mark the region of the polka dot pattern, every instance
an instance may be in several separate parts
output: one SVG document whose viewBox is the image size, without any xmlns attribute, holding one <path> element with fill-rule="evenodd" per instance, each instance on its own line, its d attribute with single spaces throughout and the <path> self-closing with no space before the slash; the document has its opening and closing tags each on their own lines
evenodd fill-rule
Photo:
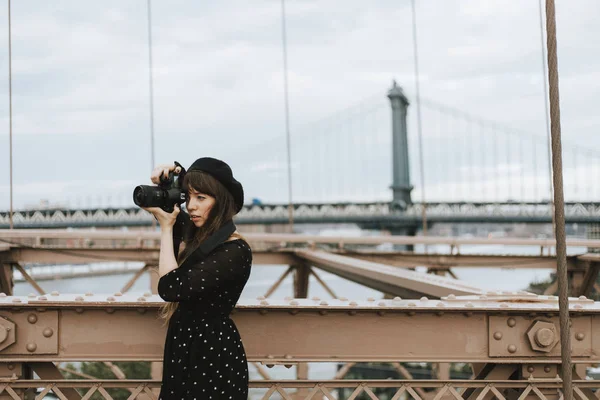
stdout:
<svg viewBox="0 0 600 400">
<path fill-rule="evenodd" d="M 206 400 L 248 400 L 248 367 L 245 351 L 238 330 L 229 315 L 235 306 L 249 277 L 252 263 L 252 255 L 250 247 L 244 240 L 238 239 L 220 244 L 204 259 L 194 259 L 194 263 L 184 263 L 178 268 L 161 277 L 158 288 L 158 293 L 165 301 L 178 302 L 179 306 L 169 321 L 165 345 L 162 386 L 159 400 L 201 399 Z"/>
</svg>

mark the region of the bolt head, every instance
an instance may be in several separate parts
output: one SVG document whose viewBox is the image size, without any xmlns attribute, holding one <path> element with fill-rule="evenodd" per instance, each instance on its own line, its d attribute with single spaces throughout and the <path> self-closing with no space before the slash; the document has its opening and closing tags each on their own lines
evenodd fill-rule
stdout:
<svg viewBox="0 0 600 400">
<path fill-rule="evenodd" d="M 531 348 L 535 351 L 547 353 L 551 351 L 559 341 L 558 331 L 554 323 L 543 321 L 535 321 L 527 331 L 526 335 L 528 337 Z"/>
</svg>

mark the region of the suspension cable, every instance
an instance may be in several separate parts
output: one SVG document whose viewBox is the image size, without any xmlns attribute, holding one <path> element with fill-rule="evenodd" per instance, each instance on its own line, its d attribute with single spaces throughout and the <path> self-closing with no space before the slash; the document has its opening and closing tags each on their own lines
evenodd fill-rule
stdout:
<svg viewBox="0 0 600 400">
<path fill-rule="evenodd" d="M 572 381 L 569 309 L 568 296 L 568 284 L 567 267 L 563 184 L 560 109 L 559 83 L 557 53 L 556 21 L 554 0 L 546 0 L 546 18 L 548 70 L 550 113 L 552 148 L 552 160 L 554 191 L 556 241 L 557 275 L 559 294 L 559 314 L 563 389 L 564 400 L 572 400 Z"/>
<path fill-rule="evenodd" d="M 152 23 L 151 4 L 151 0 L 147 0 L 147 15 L 148 37 L 148 46 L 149 68 L 149 105 L 150 127 L 150 133 L 151 155 L 151 171 L 155 166 L 155 159 L 154 136 L 154 121 L 153 78 L 153 67 L 152 44 Z"/>
<path fill-rule="evenodd" d="M 543 17 L 542 4 L 542 0 L 538 0 L 538 8 L 540 32 L 541 50 L 542 70 L 544 97 L 545 115 L 545 119 L 547 142 L 548 173 L 549 185 L 549 190 L 550 200 L 549 204 L 552 221 L 552 231 L 553 237 L 556 237 L 556 231 L 555 210 L 554 212 L 555 205 L 553 197 L 554 197 L 554 190 L 552 174 L 552 158 L 551 151 L 552 151 L 549 115 L 548 92 L 547 82 L 545 78 L 547 68 L 546 63 L 546 59 L 544 37 Z"/>
<path fill-rule="evenodd" d="M 415 0 L 411 0 L 413 29 L 413 45 L 416 94 L 417 124 L 418 137 L 419 157 L 420 178 L 421 188 L 422 218 L 422 225 L 423 235 L 427 237 L 427 221 L 425 187 L 425 178 L 423 154 L 422 131 L 420 99 L 420 95 L 418 51 L 416 11 Z"/>
<path fill-rule="evenodd" d="M 282 40 L 283 62 L 284 88 L 285 118 L 287 152 L 288 185 L 288 201 L 289 229 L 291 234 L 293 231 L 293 226 L 294 222 L 293 209 L 292 184 L 291 155 L 290 119 L 289 114 L 289 104 L 288 81 L 287 50 L 286 21 L 285 4 L 285 0 L 281 0 L 282 30 Z"/>
<path fill-rule="evenodd" d="M 12 132 L 12 48 L 11 25 L 11 0 L 8 0 L 8 40 L 9 86 L 9 159 L 10 189 L 10 203 L 9 224 L 9 228 L 13 229 L 13 180 L 13 154 L 12 147 L 13 149 Z"/>
</svg>

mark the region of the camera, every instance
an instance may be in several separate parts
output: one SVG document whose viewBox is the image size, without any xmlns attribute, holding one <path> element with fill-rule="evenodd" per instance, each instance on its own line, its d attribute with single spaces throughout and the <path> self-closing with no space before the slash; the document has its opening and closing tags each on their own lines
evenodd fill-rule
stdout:
<svg viewBox="0 0 600 400">
<path fill-rule="evenodd" d="M 158 207 L 169 213 L 173 212 L 175 204 L 181 204 L 185 202 L 185 194 L 182 190 L 181 186 L 183 181 L 185 170 L 177 161 L 175 165 L 181 168 L 181 172 L 177 175 L 172 172 L 169 173 L 168 178 L 161 174 L 159 186 L 141 185 L 134 188 L 133 195 L 133 200 L 136 205 L 140 207 Z"/>
</svg>

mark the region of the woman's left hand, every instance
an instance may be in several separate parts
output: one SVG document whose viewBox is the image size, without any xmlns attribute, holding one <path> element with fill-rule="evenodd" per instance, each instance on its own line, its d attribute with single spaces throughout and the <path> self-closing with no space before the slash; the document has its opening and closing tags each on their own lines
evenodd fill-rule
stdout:
<svg viewBox="0 0 600 400">
<path fill-rule="evenodd" d="M 145 210 L 153 214 L 157 220 L 161 228 L 171 228 L 174 226 L 177 217 L 180 212 L 180 206 L 176 204 L 172 213 L 169 213 L 158 207 L 141 207 Z"/>
</svg>

